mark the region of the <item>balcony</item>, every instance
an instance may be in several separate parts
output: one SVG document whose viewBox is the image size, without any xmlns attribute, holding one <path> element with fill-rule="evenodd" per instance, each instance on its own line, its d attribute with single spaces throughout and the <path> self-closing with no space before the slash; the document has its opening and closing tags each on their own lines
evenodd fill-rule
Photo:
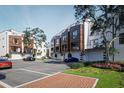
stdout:
<svg viewBox="0 0 124 93">
<path fill-rule="evenodd" d="M 80 50 L 79 45 L 79 43 L 77 42 L 71 42 L 71 51 L 79 51 Z"/>
<path fill-rule="evenodd" d="M 64 30 L 66 31 L 62 33 L 61 38 L 61 44 L 63 45 L 64 44 L 68 44 L 68 38 L 69 40 L 68 35 L 68 30 Z"/>
<path fill-rule="evenodd" d="M 61 47 L 62 52 L 67 52 L 68 51 L 67 44 L 62 45 L 62 49 Z"/>
<path fill-rule="evenodd" d="M 80 29 L 80 26 L 82 25 L 77 25 L 70 28 L 70 43 L 71 51 L 80 51 L 81 48 L 83 48 L 83 42 L 84 38 L 83 40 L 84 35 L 83 37 L 83 32 L 80 31 L 84 31 Z M 82 41 L 81 42 L 81 40 L 82 40 Z"/>
<path fill-rule="evenodd" d="M 54 43 L 55 45 L 54 46 L 55 52 L 61 52 L 61 40 L 60 36 L 55 36 L 54 39 Z"/>
</svg>

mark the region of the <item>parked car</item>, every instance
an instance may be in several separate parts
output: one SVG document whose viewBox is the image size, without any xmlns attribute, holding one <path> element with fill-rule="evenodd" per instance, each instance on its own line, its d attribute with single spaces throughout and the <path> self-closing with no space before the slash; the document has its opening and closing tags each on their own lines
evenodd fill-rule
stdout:
<svg viewBox="0 0 124 93">
<path fill-rule="evenodd" d="M 0 69 L 7 68 L 12 68 L 12 62 L 7 59 L 3 58 L 0 58 Z"/>
<path fill-rule="evenodd" d="M 79 59 L 74 57 L 70 57 L 66 59 L 65 58 L 64 62 L 78 62 L 79 60 Z"/>
<path fill-rule="evenodd" d="M 22 59 L 25 61 L 35 61 L 35 58 L 31 56 L 29 56 L 25 58 Z"/>
</svg>

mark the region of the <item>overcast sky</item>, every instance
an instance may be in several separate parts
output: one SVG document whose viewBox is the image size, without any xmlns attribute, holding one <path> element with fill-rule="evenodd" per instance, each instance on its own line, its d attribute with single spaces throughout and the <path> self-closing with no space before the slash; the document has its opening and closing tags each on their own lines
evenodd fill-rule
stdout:
<svg viewBox="0 0 124 93">
<path fill-rule="evenodd" d="M 43 5 L 39 6 L 34 5 L 36 6 L 0 6 L 0 31 L 1 31 L 9 29 L 13 29 L 17 31 L 24 31 L 26 27 L 31 27 L 31 28 L 35 27 L 39 27 L 44 30 L 46 35 L 47 35 L 47 41 L 50 41 L 52 37 L 53 36 L 57 33 L 59 32 L 75 21 L 74 12 L 73 6 L 55 6 L 47 6 Z"/>
</svg>

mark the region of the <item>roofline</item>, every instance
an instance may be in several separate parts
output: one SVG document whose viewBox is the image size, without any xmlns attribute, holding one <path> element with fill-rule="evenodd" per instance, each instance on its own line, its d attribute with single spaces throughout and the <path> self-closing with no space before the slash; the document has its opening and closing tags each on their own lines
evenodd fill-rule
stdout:
<svg viewBox="0 0 124 93">
<path fill-rule="evenodd" d="M 68 29 L 69 29 L 74 26 L 79 25 L 84 23 L 82 22 L 76 22 L 72 24 L 67 27 L 65 27 L 67 28 L 60 31 L 60 32 L 53 36 L 51 40 L 55 38 L 57 36 L 61 36 L 62 32 L 63 33 Z"/>
</svg>

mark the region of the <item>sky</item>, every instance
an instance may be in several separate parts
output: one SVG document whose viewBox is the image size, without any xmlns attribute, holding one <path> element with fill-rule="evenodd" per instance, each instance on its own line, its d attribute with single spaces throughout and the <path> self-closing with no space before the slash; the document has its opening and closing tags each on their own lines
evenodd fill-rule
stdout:
<svg viewBox="0 0 124 93">
<path fill-rule="evenodd" d="M 1 4 L 0 9 L 0 31 L 11 29 L 13 29 L 17 31 L 23 31 L 28 27 L 33 28 L 38 27 L 42 29 L 45 33 L 47 37 L 47 42 L 49 42 L 53 36 L 64 29 L 71 24 L 75 22 L 74 11 L 75 13 L 73 6 L 60 5 L 56 6 L 54 5 L 48 6 L 44 5 L 38 6 L 39 5 L 31 6 L 32 5 L 28 6 L 14 6 L 16 5 L 2 6 Z"/>
</svg>

